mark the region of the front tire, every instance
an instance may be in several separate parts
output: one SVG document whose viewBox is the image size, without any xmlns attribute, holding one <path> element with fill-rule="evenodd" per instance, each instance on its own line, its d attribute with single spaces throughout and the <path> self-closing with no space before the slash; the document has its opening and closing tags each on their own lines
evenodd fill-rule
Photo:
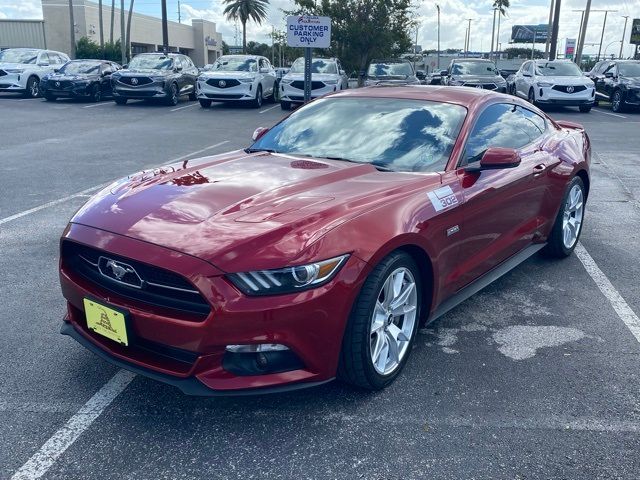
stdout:
<svg viewBox="0 0 640 480">
<path fill-rule="evenodd" d="M 91 91 L 90 100 L 95 103 L 100 102 L 102 99 L 102 94 L 101 89 L 99 85 L 94 85 Z"/>
<path fill-rule="evenodd" d="M 536 104 L 535 97 L 535 93 L 533 89 L 531 88 L 528 93 L 528 97 L 527 98 L 529 102 L 530 103 L 535 106 Z"/>
<path fill-rule="evenodd" d="M 48 94 L 44 94 L 44 97 L 46 101 L 48 101 L 52 102 L 56 101 L 57 97 L 54 95 Z"/>
<path fill-rule="evenodd" d="M 40 95 L 39 85 L 40 81 L 36 76 L 30 76 L 27 82 L 25 94 L 24 93 L 25 98 L 38 98 Z"/>
<path fill-rule="evenodd" d="M 198 100 L 197 95 L 195 90 L 195 86 L 194 85 L 194 90 L 190 93 L 188 97 L 190 101 L 196 101 Z"/>
<path fill-rule="evenodd" d="M 579 111 L 583 113 L 589 113 L 591 110 L 592 109 L 592 105 L 580 105 L 579 107 Z"/>
<path fill-rule="evenodd" d="M 285 101 L 280 101 L 281 109 L 287 111 L 291 109 L 291 102 Z"/>
<path fill-rule="evenodd" d="M 253 101 L 253 105 L 255 108 L 259 108 L 262 106 L 263 102 L 262 89 L 261 85 L 258 85 L 255 98 Z"/>
<path fill-rule="evenodd" d="M 419 269 L 411 256 L 403 252 L 394 252 L 382 260 L 368 276 L 353 306 L 344 334 L 338 370 L 338 378 L 350 384 L 371 390 L 380 390 L 393 382 L 407 362 L 418 328 L 422 295 L 422 287 Z"/>
<path fill-rule="evenodd" d="M 623 96 L 621 91 L 620 90 L 616 90 L 613 95 L 611 99 L 612 107 L 612 111 L 617 113 L 622 112 L 624 111 L 625 107 Z"/>
<path fill-rule="evenodd" d="M 167 94 L 167 96 L 165 100 L 166 104 L 170 106 L 175 106 L 178 104 L 179 100 L 178 86 L 174 83 L 172 83 Z"/>
<path fill-rule="evenodd" d="M 541 251 L 547 256 L 553 258 L 564 258 L 571 255 L 579 240 L 583 224 L 586 198 L 586 190 L 582 180 L 578 175 L 571 180 L 565 193 L 551 233 L 548 238 L 546 247 Z"/>
<path fill-rule="evenodd" d="M 210 107 L 212 103 L 212 101 L 207 99 L 199 99 L 199 102 L 202 108 L 206 108 L 205 109 Z"/>
<path fill-rule="evenodd" d="M 126 104 L 128 100 L 127 98 L 115 97 L 114 100 L 117 105 L 126 105 Z"/>
</svg>

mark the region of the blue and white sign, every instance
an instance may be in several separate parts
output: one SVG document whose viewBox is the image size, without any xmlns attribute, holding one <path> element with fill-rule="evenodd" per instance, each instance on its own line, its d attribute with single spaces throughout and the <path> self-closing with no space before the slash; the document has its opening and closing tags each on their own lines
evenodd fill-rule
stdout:
<svg viewBox="0 0 640 480">
<path fill-rule="evenodd" d="M 331 21 L 330 17 L 300 15 L 302 16 L 291 16 L 287 17 L 287 45 L 291 47 L 326 48 L 330 48 L 331 26 Z"/>
</svg>

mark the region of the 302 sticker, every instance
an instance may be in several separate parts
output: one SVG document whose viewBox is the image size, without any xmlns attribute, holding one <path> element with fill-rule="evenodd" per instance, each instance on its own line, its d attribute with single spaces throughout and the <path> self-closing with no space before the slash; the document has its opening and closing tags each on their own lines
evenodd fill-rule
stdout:
<svg viewBox="0 0 640 480">
<path fill-rule="evenodd" d="M 458 204 L 458 199 L 454 192 L 452 191 L 451 187 L 447 185 L 433 191 L 429 192 L 427 194 L 434 208 L 437 212 L 454 206 Z"/>
</svg>

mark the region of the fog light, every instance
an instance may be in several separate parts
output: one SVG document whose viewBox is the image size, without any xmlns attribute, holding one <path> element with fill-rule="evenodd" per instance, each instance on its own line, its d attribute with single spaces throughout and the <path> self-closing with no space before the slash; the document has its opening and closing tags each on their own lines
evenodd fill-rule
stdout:
<svg viewBox="0 0 640 480">
<path fill-rule="evenodd" d="M 541 88 L 539 91 L 539 94 L 542 98 L 543 94 L 543 90 Z"/>
<path fill-rule="evenodd" d="M 281 344 L 253 344 L 249 345 L 227 345 L 226 350 L 233 353 L 257 353 L 261 352 L 282 351 L 289 350 L 289 348 Z"/>
</svg>

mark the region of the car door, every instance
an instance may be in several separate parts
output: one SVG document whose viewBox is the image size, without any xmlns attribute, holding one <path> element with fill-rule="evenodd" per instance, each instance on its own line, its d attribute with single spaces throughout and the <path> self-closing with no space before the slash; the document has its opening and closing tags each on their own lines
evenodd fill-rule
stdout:
<svg viewBox="0 0 640 480">
<path fill-rule="evenodd" d="M 266 98 L 272 95 L 274 86 L 275 76 L 272 71 L 272 69 L 267 59 L 262 56 L 259 60 L 259 70 L 262 80 L 263 94 Z"/>
<path fill-rule="evenodd" d="M 464 223 L 460 233 L 464 240 L 460 255 L 459 273 L 457 287 L 461 288 L 495 267 L 530 244 L 544 223 L 542 212 L 543 203 L 547 189 L 547 178 L 545 174 L 554 162 L 548 154 L 539 148 L 539 139 L 544 134 L 545 120 L 536 114 L 513 104 L 499 103 L 487 106 L 477 119 L 466 141 L 466 145 L 457 169 L 464 199 Z M 522 161 L 517 167 L 482 171 L 469 171 L 465 167 L 478 165 L 483 153 L 490 147 L 504 147 L 518 149 Z M 525 110 L 539 117 L 538 123 L 525 114 Z"/>
<path fill-rule="evenodd" d="M 103 62 L 101 66 L 100 77 L 100 85 L 102 96 L 108 96 L 112 94 L 111 85 L 111 75 L 114 70 L 111 63 L 107 62 Z"/>
<path fill-rule="evenodd" d="M 604 98 L 608 100 L 612 97 L 614 91 L 617 85 L 618 79 L 618 71 L 616 63 L 612 63 L 604 72 L 602 81 L 603 87 L 602 89 L 605 96 Z"/>
<path fill-rule="evenodd" d="M 193 92 L 195 89 L 195 83 L 199 72 L 197 68 L 193 62 L 188 56 L 183 56 L 183 65 L 186 71 L 187 76 L 186 81 L 189 85 L 188 92 Z"/>
<path fill-rule="evenodd" d="M 517 95 L 527 99 L 531 83 L 532 77 L 532 62 L 528 61 L 530 62 L 525 62 L 521 68 L 520 76 L 516 80 L 516 89 Z"/>
<path fill-rule="evenodd" d="M 609 95 L 607 92 L 607 83 L 606 72 L 608 72 L 610 68 L 611 68 L 615 65 L 609 62 L 605 62 L 600 66 L 593 79 L 596 87 L 596 96 L 598 100 L 609 100 Z"/>
</svg>

